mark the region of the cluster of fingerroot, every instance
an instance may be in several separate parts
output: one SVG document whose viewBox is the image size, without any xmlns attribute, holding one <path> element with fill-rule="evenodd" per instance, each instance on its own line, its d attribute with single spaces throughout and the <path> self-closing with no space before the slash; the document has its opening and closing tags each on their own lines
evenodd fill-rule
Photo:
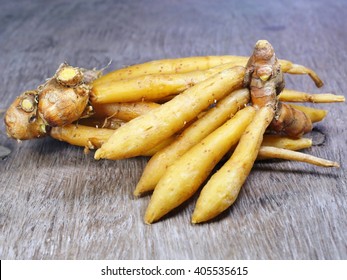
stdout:
<svg viewBox="0 0 347 280">
<path fill-rule="evenodd" d="M 174 59 L 164 59 L 131 66 L 102 75 L 101 71 L 84 69 L 63 64 L 58 69 L 54 76 L 34 90 L 24 92 L 11 104 L 4 117 L 8 136 L 18 140 L 39 138 L 47 135 L 70 144 L 84 147 L 86 151 L 96 148 L 95 159 L 122 159 L 139 156 L 151 156 L 149 161 L 134 191 L 134 195 L 139 196 L 149 192 L 153 193 L 144 218 L 146 223 L 152 223 L 160 219 L 194 195 L 202 187 L 192 218 L 192 223 L 201 223 L 212 219 L 230 207 L 236 199 L 256 160 L 267 158 L 277 158 L 300 161 L 326 167 L 338 167 L 338 163 L 296 151 L 312 146 L 312 140 L 302 136 L 312 130 L 313 123 L 320 121 L 326 116 L 327 111 L 304 106 L 296 106 L 286 102 L 343 102 L 345 97 L 331 94 L 312 94 L 286 89 L 283 73 L 309 75 L 319 88 L 324 84 L 313 70 L 286 60 L 278 60 L 270 43 L 261 39 L 256 44 L 251 57 L 227 56 L 193 57 Z M 217 172 L 213 171 L 218 163 L 222 166 Z"/>
</svg>

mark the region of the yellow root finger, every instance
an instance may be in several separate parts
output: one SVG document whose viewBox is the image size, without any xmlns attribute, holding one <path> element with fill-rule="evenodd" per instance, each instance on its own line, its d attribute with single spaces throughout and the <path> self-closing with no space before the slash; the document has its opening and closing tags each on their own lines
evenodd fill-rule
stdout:
<svg viewBox="0 0 347 280">
<path fill-rule="evenodd" d="M 58 140 L 66 142 L 70 144 L 83 147 L 87 147 L 89 149 L 93 149 L 101 147 L 101 145 L 109 139 L 114 132 L 114 130 L 110 129 L 102 128 L 98 128 L 81 125 L 70 124 L 62 127 L 53 127 L 50 132 L 50 136 Z"/>
<path fill-rule="evenodd" d="M 99 104 L 93 104 L 93 108 L 95 112 L 94 116 L 98 118 L 102 118 L 113 117 L 120 119 L 124 121 L 128 121 L 146 113 L 155 108 L 157 108 L 161 105 L 153 102 L 130 102 L 128 103 L 121 103 Z"/>
<path fill-rule="evenodd" d="M 149 224 L 159 219 L 170 211 L 178 206 L 191 197 L 197 190 L 210 173 L 214 167 L 228 151 L 232 145 L 236 144 L 244 131 L 253 118 L 256 110 L 252 107 L 248 107 L 238 112 L 235 116 L 213 132 L 196 145 L 189 150 L 169 167 L 160 180 L 155 189 L 145 215 L 145 222 Z"/>
<path fill-rule="evenodd" d="M 286 149 L 291 150 L 299 150 L 309 148 L 312 146 L 312 140 L 307 138 L 295 138 L 295 139 L 287 137 L 280 136 L 274 135 L 264 135 L 262 146 L 268 146 Z"/>
<path fill-rule="evenodd" d="M 171 145 L 160 151 L 150 159 L 138 183 L 134 192 L 135 197 L 147 192 L 153 190 L 160 179 L 168 167 L 177 159 L 193 146 L 221 125 L 232 116 L 249 101 L 249 91 L 246 89 L 242 89 L 233 92 L 217 103 L 215 107 L 207 111 L 207 113 L 196 121 L 186 129 L 184 131 Z"/>
<path fill-rule="evenodd" d="M 151 156 L 151 157 L 157 153 L 158 152 L 164 149 L 171 144 L 176 140 L 176 137 L 174 136 L 172 136 L 166 139 L 165 139 L 152 148 L 151 148 L 143 153 L 142 156 Z"/>
<path fill-rule="evenodd" d="M 169 96 L 175 95 L 196 84 L 203 81 L 221 71 L 235 66 L 235 62 L 215 66 L 213 68 L 186 73 L 170 74 L 152 74 L 124 80 L 112 81 L 105 83 L 94 83 L 90 98 L 94 104 L 99 103 L 130 102 L 156 100 L 161 100 Z M 283 68 L 288 67 L 294 74 L 294 70 L 290 66 L 290 62 L 284 63 Z M 304 70 L 308 68 L 302 66 Z M 311 73 L 311 69 L 306 73 Z M 316 74 L 314 77 L 318 77 Z"/>
<path fill-rule="evenodd" d="M 319 88 L 323 86 L 323 82 L 319 77 L 313 70 L 301 65 L 296 64 L 292 64 L 290 68 L 286 71 L 282 71 L 285 72 L 286 72 L 290 74 L 306 74 L 310 76 L 311 78 L 315 83 L 318 88 Z"/>
<path fill-rule="evenodd" d="M 280 93 L 279 98 L 280 101 L 289 102 L 303 102 L 322 103 L 343 102 L 345 101 L 345 97 L 341 95 L 335 95 L 330 93 L 314 94 L 307 93 L 288 89 L 285 89 Z"/>
<path fill-rule="evenodd" d="M 161 150 L 151 158 L 147 164 L 139 182 L 136 187 L 134 194 L 135 196 L 139 196 L 147 192 L 154 190 L 157 184 L 164 174 L 168 168 L 170 166 L 184 154 L 192 145 L 185 145 L 193 142 L 180 141 L 180 139 L 172 141 L 172 144 Z M 275 135 L 264 135 L 262 146 L 268 146 L 287 149 L 292 150 L 300 150 L 312 147 L 312 140 L 307 138 L 295 138 L 295 139 L 287 137 Z M 230 157 L 235 148 L 231 149 L 229 157 Z M 258 155 L 257 160 L 261 160 L 266 158 L 259 157 Z M 177 149 L 174 147 L 177 145 Z M 180 146 L 182 149 L 181 151 Z"/>
<path fill-rule="evenodd" d="M 339 163 L 320 158 L 310 155 L 298 152 L 280 148 L 265 146 L 262 146 L 259 151 L 259 156 L 263 158 L 274 158 L 290 160 L 303 162 L 308 163 L 319 166 L 326 167 L 339 167 Z"/>
<path fill-rule="evenodd" d="M 220 161 L 222 156 L 227 152 L 230 147 L 237 143 L 243 131 L 249 123 L 254 115 L 254 111 L 251 113 L 249 107 L 240 111 L 230 120 L 218 128 L 197 144 L 190 149 L 180 157 L 166 170 L 156 186 L 145 216 L 145 223 L 153 223 L 191 197 L 198 189 L 201 184 L 207 177 L 216 164 Z M 269 135 L 264 135 L 262 146 L 264 145 L 289 149 L 298 150 L 311 147 L 312 141 L 306 138 L 294 139 L 284 137 Z M 257 160 L 262 159 L 258 154 Z"/>
<path fill-rule="evenodd" d="M 129 79 L 152 74 L 170 74 L 185 73 L 209 69 L 226 63 L 230 63 L 234 66 L 241 66 L 245 67 L 248 61 L 249 57 L 243 56 L 227 56 L 213 56 L 191 57 L 171 59 L 166 59 L 151 61 L 140 64 L 133 65 L 125 68 L 113 71 L 101 77 L 94 81 L 93 85 L 97 86 L 104 83 L 108 83 L 120 80 Z M 310 76 L 318 87 L 322 86 L 322 81 L 314 71 L 304 66 L 293 63 L 287 60 L 279 60 L 283 72 L 294 74 L 306 74 Z"/>
<path fill-rule="evenodd" d="M 257 157 L 259 149 L 260 148 L 265 130 L 274 117 L 274 110 L 269 105 L 260 109 L 259 110 L 241 138 L 232 156 L 211 178 L 204 187 L 198 199 L 192 218 L 192 223 L 200 223 L 212 219 L 231 206 L 236 199 L 242 186 L 246 179 Z"/>
<path fill-rule="evenodd" d="M 219 100 L 234 90 L 241 87 L 244 74 L 244 68 L 236 67 L 224 71 L 188 89 L 183 93 L 177 96 L 170 101 L 151 111 L 130 121 L 115 131 L 108 141 L 101 146 L 95 153 L 95 159 L 107 158 L 108 159 L 116 159 L 127 158 L 139 155 L 175 133 L 183 128 L 185 124 L 193 119 L 216 100 Z"/>
<path fill-rule="evenodd" d="M 204 56 L 200 57 L 191 57 L 168 59 L 156 60 L 130 66 L 120 69 L 116 70 L 104 75 L 98 79 L 94 81 L 94 85 L 116 81 L 126 79 L 130 79 L 146 75 L 155 74 L 172 74 L 192 72 L 196 71 L 209 69 L 222 64 L 229 63 L 234 63 L 234 66 L 244 66 L 247 61 L 247 57 L 233 56 Z"/>
<path fill-rule="evenodd" d="M 283 136 L 275 135 L 264 135 L 263 140 L 261 146 L 267 146 L 279 148 L 296 151 L 299 150 L 306 149 L 312 147 L 312 140 L 308 138 L 291 138 Z M 230 158 L 236 147 L 237 146 L 233 146 L 230 150 L 226 156 L 226 158 Z M 270 159 L 268 158 L 262 157 L 258 155 L 256 160 Z"/>
<path fill-rule="evenodd" d="M 223 64 L 213 68 L 201 71 L 177 74 L 155 74 L 143 76 L 132 79 L 118 81 L 96 85 L 94 85 L 92 90 L 91 99 L 94 104 L 101 103 L 126 102 L 133 102 L 163 99 L 164 97 L 177 94 L 191 87 L 200 82 L 205 80 L 222 71 L 233 67 L 233 64 Z"/>
<path fill-rule="evenodd" d="M 114 129 L 104 128 L 99 128 L 78 124 L 72 124 L 61 127 L 53 127 L 50 132 L 51 137 L 60 141 L 66 142 L 72 145 L 83 147 L 89 150 L 100 148 L 102 144 L 108 140 L 112 135 L 114 133 Z M 175 137 L 170 137 L 164 140 L 156 146 L 149 150 L 146 151 L 141 155 L 146 156 L 151 156 L 171 143 L 175 140 Z"/>
</svg>

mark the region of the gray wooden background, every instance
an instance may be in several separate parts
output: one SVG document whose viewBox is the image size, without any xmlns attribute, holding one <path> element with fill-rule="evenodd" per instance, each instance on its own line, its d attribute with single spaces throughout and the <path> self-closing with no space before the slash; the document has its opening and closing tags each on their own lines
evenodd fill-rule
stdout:
<svg viewBox="0 0 347 280">
<path fill-rule="evenodd" d="M 190 224 L 190 216 L 195 204 L 196 196 L 159 223 L 149 226 L 144 224 L 142 220 L 149 198 L 134 199 L 132 192 L 148 158 L 113 161 L 93 161 L 93 154 L 84 155 L 83 150 L 48 138 L 18 143 L 7 138 L 1 121 L 0 144 L 12 150 L 11 154 L 0 162 L 0 259 L 347 259 L 347 246 L 346 131 L 346 104 L 316 104 L 312 106 L 330 109 L 328 117 L 315 127 L 315 141 L 321 143 L 305 152 L 341 162 L 341 169 L 323 169 L 300 163 L 280 161 L 257 163 L 242 190 L 236 203 L 219 218 L 209 223 L 195 226 Z M 0 108 L 6 108 L 21 91 L 34 88 L 53 73 L 62 61 L 87 68 L 102 67 L 112 60 L 109 70 L 132 64 L 160 58 L 226 54 L 249 55 L 257 39 L 268 39 L 274 46 L 278 56 L 314 68 L 326 83 L 324 88 L 318 90 L 307 76 L 286 76 L 288 88 L 317 93 L 321 92 L 346 93 L 347 61 L 347 2 L 343 0 L 298 1 L 185 1 L 181 0 L 167 1 L 39 1 L 8 1 L 0 0 Z"/>
</svg>

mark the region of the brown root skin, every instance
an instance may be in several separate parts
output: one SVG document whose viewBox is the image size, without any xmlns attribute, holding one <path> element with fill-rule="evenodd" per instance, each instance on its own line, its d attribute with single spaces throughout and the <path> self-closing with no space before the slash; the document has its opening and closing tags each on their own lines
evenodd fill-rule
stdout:
<svg viewBox="0 0 347 280">
<path fill-rule="evenodd" d="M 53 127 L 66 125 L 71 123 L 79 119 L 82 115 L 88 103 L 90 90 L 89 86 L 82 84 L 75 87 L 65 87 L 60 84 L 54 79 L 52 79 L 41 88 L 39 95 L 38 110 L 41 117 L 47 124 Z"/>
<path fill-rule="evenodd" d="M 39 93 L 38 108 L 39 114 L 46 124 L 53 127 L 70 124 L 79 119 L 90 115 L 91 111 L 88 105 L 91 89 L 90 83 L 101 75 L 101 72 L 97 70 L 89 70 L 71 66 L 65 63 L 58 68 L 58 69 L 54 76 L 45 83 L 39 87 Z"/>
<path fill-rule="evenodd" d="M 28 91 L 23 93 L 18 97 L 15 100 L 10 106 L 6 112 L 4 120 L 5 122 L 7 134 L 10 137 L 19 140 L 26 140 L 36 138 L 44 137 L 46 134 L 46 127 L 43 121 L 37 114 L 36 91 Z"/>
<path fill-rule="evenodd" d="M 275 117 L 271 123 L 268 128 L 271 131 L 281 135 L 286 135 L 290 137 L 299 137 L 308 132 L 312 130 L 312 123 L 310 118 L 303 112 L 294 108 L 287 104 L 279 103 L 277 109 Z"/>
<path fill-rule="evenodd" d="M 246 68 L 246 72 L 243 83 L 245 87 L 249 87 L 251 91 L 251 98 L 253 106 L 257 108 L 261 108 L 268 105 L 275 107 L 278 101 L 276 96 L 282 91 L 285 85 L 282 72 L 281 71 L 281 67 L 277 59 L 273 48 L 270 43 L 265 40 L 259 40 L 255 46 L 254 51 L 247 64 Z"/>
<path fill-rule="evenodd" d="M 264 40 L 259 40 L 256 45 L 254 51 L 247 64 L 246 73 L 244 80 L 244 85 L 249 87 L 251 92 L 251 98 L 253 106 L 260 108 L 267 106 L 272 106 L 276 111 L 275 116 L 268 129 L 276 134 L 285 135 L 292 137 L 299 137 L 312 130 L 312 123 L 309 117 L 303 112 L 280 102 L 278 96 L 284 88 L 285 85 L 281 68 L 271 44 Z"/>
<path fill-rule="evenodd" d="M 290 104 L 288 105 L 298 110 L 303 112 L 310 119 L 312 123 L 320 122 L 321 121 L 325 118 L 329 111 L 320 109 L 310 107 L 297 105 Z"/>
</svg>

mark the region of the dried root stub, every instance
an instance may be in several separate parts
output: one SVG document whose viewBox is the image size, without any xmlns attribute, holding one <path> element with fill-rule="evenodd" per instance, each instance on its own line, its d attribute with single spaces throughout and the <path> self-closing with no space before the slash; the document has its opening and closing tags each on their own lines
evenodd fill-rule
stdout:
<svg viewBox="0 0 347 280">
<path fill-rule="evenodd" d="M 46 135 L 46 126 L 43 120 L 39 117 L 37 113 L 38 95 L 38 91 L 27 91 L 18 96 L 8 109 L 5 116 L 5 121 L 7 133 L 10 137 L 20 140 L 25 140 L 29 139 L 42 137 Z"/>
<path fill-rule="evenodd" d="M 81 118 L 88 104 L 90 91 L 90 86 L 84 82 L 84 76 L 82 70 L 78 68 L 70 66 L 66 64 L 62 64 L 59 68 L 54 77 L 47 82 L 47 83 L 40 87 L 39 92 L 38 112 L 41 117 L 48 125 L 53 127 L 67 125 Z"/>
<path fill-rule="evenodd" d="M 66 125 L 71 123 L 79 119 L 83 113 L 88 103 L 89 95 L 89 90 L 88 86 L 80 85 L 74 88 L 68 87 L 64 87 L 54 80 L 50 80 L 44 87 L 41 91 L 39 96 L 38 111 L 41 117 L 48 125 L 53 127 Z"/>
</svg>

